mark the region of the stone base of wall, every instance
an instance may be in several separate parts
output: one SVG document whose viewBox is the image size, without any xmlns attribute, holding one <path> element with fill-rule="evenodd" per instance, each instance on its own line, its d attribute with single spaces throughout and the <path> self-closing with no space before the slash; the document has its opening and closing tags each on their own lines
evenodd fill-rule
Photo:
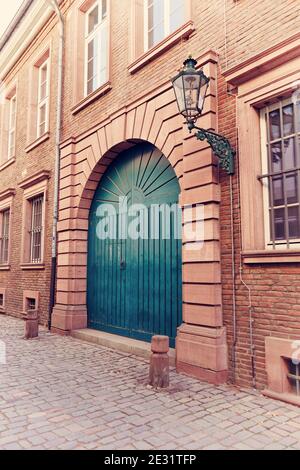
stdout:
<svg viewBox="0 0 300 470">
<path fill-rule="evenodd" d="M 288 367 L 286 361 L 289 360 L 297 364 L 300 359 L 300 340 L 294 341 L 295 340 L 273 337 L 265 337 L 265 362 L 268 382 L 267 389 L 263 390 L 264 395 L 290 403 L 295 405 L 300 406 L 300 396 L 296 395 L 292 393 L 291 385 L 288 379 Z"/>
<path fill-rule="evenodd" d="M 82 307 L 72 306 L 64 308 L 60 308 L 60 306 L 57 306 L 53 309 L 51 331 L 62 334 L 69 334 L 71 330 L 82 329 L 87 328 L 87 313 L 86 308 Z"/>
<path fill-rule="evenodd" d="M 217 328 L 211 328 L 193 325 L 182 324 L 178 330 L 178 335 L 176 339 L 176 366 L 177 372 L 181 372 L 196 377 L 201 380 L 216 384 L 227 382 L 228 373 L 226 331 L 225 327 Z"/>
</svg>

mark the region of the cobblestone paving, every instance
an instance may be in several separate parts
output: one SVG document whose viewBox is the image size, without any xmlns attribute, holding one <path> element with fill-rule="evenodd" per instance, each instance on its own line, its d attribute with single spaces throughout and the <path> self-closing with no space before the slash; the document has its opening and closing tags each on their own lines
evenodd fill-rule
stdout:
<svg viewBox="0 0 300 470">
<path fill-rule="evenodd" d="M 147 386 L 148 364 L 141 359 L 100 347 L 91 345 L 72 338 L 53 335 L 43 330 L 38 339 L 28 341 L 22 340 L 23 326 L 22 321 L 0 315 L 0 339 L 6 343 L 7 365 L 0 365 L 0 449 L 187 449 L 300 449 L 300 410 L 296 407 L 268 399 L 250 391 L 241 391 L 228 386 L 212 386 L 172 372 L 170 388 L 166 391 L 157 391 Z"/>
</svg>

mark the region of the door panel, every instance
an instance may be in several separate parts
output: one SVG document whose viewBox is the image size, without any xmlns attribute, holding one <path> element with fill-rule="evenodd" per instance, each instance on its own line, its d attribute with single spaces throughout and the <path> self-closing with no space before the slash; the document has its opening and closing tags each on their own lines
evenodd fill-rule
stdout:
<svg viewBox="0 0 300 470">
<path fill-rule="evenodd" d="M 178 206 L 174 210 L 158 211 L 158 217 L 152 205 L 164 204 L 170 209 L 171 205 L 178 202 L 179 186 L 175 173 L 168 161 L 156 148 L 149 144 L 139 144 L 135 148 L 121 154 L 103 176 L 95 195 L 90 211 L 89 224 L 88 257 L 88 292 L 87 296 L 89 327 L 143 340 L 150 341 L 153 334 L 165 334 L 170 336 L 170 342 L 174 346 L 177 326 L 181 323 L 181 291 L 182 287 L 181 270 L 181 239 L 174 239 L 175 225 L 181 225 L 181 212 Z M 138 224 L 139 230 L 144 224 L 144 237 L 123 237 L 121 227 L 130 228 L 134 218 L 128 212 L 123 215 L 119 205 L 119 197 L 127 197 L 127 208 L 132 208 L 134 204 L 142 204 L 144 208 Z M 109 237 L 103 239 L 97 235 L 98 224 L 107 221 L 106 226 L 110 228 Z M 115 210 L 108 216 L 104 217 L 105 204 L 111 204 Z M 165 226 L 166 221 L 170 224 L 169 237 Z"/>
</svg>

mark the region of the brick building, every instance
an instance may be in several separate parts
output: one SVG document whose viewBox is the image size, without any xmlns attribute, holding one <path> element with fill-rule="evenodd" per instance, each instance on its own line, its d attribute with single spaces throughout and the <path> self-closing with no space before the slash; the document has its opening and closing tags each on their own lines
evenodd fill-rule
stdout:
<svg viewBox="0 0 300 470">
<path fill-rule="evenodd" d="M 90 327 L 147 341 L 153 333 L 168 334 L 176 343 L 178 370 L 216 383 L 229 380 L 243 386 L 253 385 L 273 396 L 300 404 L 298 374 L 296 362 L 300 329 L 300 253 L 299 184 L 300 152 L 299 148 L 300 4 L 298 0 L 166 0 L 162 1 L 124 0 L 67 0 L 59 2 L 64 24 L 63 99 L 60 142 L 59 208 L 55 305 L 50 309 L 51 239 L 53 204 L 55 197 L 55 131 L 59 110 L 56 104 L 60 29 L 56 16 L 46 2 L 35 0 L 24 3 L 28 10 L 11 28 L 1 44 L 0 67 L 2 87 L 0 194 L 2 261 L 0 272 L 0 307 L 6 314 L 19 315 L 33 302 L 38 303 L 42 322 L 46 324 L 50 310 L 52 331 L 65 334 L 75 329 Z M 121 194 L 129 195 L 135 203 L 180 201 L 181 207 L 203 204 L 204 239 L 191 241 L 184 238 L 175 244 L 158 241 L 158 245 L 116 240 L 112 243 L 102 243 L 94 236 L 99 207 Z M 197 125 L 215 130 L 229 139 L 237 151 L 235 176 L 231 177 L 218 168 L 218 162 L 207 143 L 198 141 L 188 132 L 178 111 L 170 80 L 190 52 L 197 58 L 198 64 L 211 79 L 203 113 Z M 185 212 L 183 226 L 195 223 L 195 211 Z"/>
</svg>

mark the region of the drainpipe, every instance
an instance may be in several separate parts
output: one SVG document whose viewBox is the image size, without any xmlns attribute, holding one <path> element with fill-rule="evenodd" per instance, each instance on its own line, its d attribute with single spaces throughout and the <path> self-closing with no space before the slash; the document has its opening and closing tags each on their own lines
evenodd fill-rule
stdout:
<svg viewBox="0 0 300 470">
<path fill-rule="evenodd" d="M 234 233 L 234 218 L 233 195 L 233 186 L 232 175 L 230 175 L 230 203 L 231 225 L 231 256 L 232 278 L 232 305 L 233 313 L 233 337 L 232 354 L 233 376 L 233 381 L 235 384 L 236 376 L 236 356 L 237 334 L 237 329 L 236 306 L 236 281 L 235 260 L 235 256 Z"/>
<path fill-rule="evenodd" d="M 63 87 L 63 62 L 64 40 L 64 20 L 57 0 L 47 0 L 51 5 L 57 16 L 59 25 L 59 44 L 57 68 L 58 72 L 57 77 L 57 111 L 56 122 L 55 145 L 55 158 L 54 181 L 54 195 L 53 214 L 52 237 L 51 262 L 50 298 L 49 308 L 48 325 L 49 330 L 51 329 L 52 311 L 55 304 L 56 271 L 57 263 L 57 231 L 58 215 L 59 193 L 60 163 L 60 146 L 62 122 L 62 109 Z"/>
</svg>

